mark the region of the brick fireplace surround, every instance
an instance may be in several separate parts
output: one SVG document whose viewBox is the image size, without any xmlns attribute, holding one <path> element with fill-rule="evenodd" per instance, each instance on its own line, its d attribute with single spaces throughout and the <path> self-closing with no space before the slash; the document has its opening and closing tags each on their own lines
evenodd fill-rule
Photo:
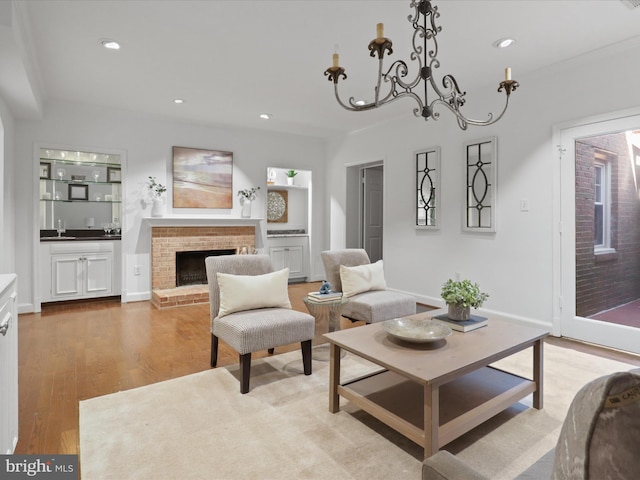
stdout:
<svg viewBox="0 0 640 480">
<path fill-rule="evenodd" d="M 151 231 L 152 298 L 152 303 L 159 308 L 173 307 L 208 302 L 208 285 L 193 285 L 176 287 L 176 252 L 187 251 L 231 249 L 239 251 L 245 246 L 250 250 L 255 248 L 256 230 L 255 226 L 152 226 Z"/>
</svg>

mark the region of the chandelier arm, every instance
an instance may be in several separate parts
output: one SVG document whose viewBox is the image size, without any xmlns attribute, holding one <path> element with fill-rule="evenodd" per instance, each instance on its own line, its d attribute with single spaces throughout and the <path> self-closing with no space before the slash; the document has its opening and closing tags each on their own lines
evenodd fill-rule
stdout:
<svg viewBox="0 0 640 480">
<path fill-rule="evenodd" d="M 411 90 L 416 87 L 419 83 L 421 79 L 420 73 L 421 69 L 420 67 L 414 79 L 409 82 L 402 81 L 402 77 L 405 77 L 408 73 L 408 67 L 406 63 L 402 60 L 398 60 L 393 63 L 385 75 L 384 74 L 385 81 L 390 81 L 391 79 L 400 86 L 406 90 Z M 390 76 L 390 72 L 395 68 L 395 74 Z M 418 57 L 419 65 L 421 66 L 420 60 Z"/>
<path fill-rule="evenodd" d="M 507 96 L 504 107 L 498 116 L 494 116 L 494 113 L 488 113 L 488 120 L 478 120 L 469 118 L 465 116 L 458 110 L 451 106 L 447 101 L 440 99 L 436 99 L 429 104 L 432 108 L 436 103 L 444 106 L 452 112 L 457 117 L 460 127 L 464 130 L 466 130 L 466 125 L 485 126 L 491 125 L 499 121 L 505 114 L 509 104 L 509 97 Z M 434 118 L 437 119 L 437 117 L 434 113 Z"/>
</svg>

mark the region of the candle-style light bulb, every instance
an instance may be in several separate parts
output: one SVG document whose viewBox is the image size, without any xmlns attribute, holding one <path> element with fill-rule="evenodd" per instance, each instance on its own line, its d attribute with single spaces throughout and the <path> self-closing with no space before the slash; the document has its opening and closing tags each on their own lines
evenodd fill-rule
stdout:
<svg viewBox="0 0 640 480">
<path fill-rule="evenodd" d="M 512 68 L 509 67 L 505 68 L 505 81 L 511 81 L 511 69 Z"/>
<path fill-rule="evenodd" d="M 338 53 L 334 53 L 333 56 L 333 67 L 339 67 L 339 55 Z"/>
<path fill-rule="evenodd" d="M 378 23 L 376 27 L 377 35 L 377 40 L 380 40 L 384 38 L 384 27 L 383 23 Z"/>
</svg>

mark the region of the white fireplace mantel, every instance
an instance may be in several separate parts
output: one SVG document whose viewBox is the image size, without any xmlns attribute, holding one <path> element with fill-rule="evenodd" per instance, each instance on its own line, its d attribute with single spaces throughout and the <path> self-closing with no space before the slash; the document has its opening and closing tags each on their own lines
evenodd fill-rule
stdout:
<svg viewBox="0 0 640 480">
<path fill-rule="evenodd" d="M 163 227 L 218 226 L 257 226 L 265 219 L 259 218 L 245 218 L 223 217 L 184 216 L 165 216 L 161 217 L 148 217 L 144 219 L 151 227 Z"/>
</svg>

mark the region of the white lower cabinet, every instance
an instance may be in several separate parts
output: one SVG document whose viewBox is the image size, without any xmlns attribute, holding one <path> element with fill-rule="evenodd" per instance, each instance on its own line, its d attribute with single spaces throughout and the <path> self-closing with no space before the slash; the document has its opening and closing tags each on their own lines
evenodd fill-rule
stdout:
<svg viewBox="0 0 640 480">
<path fill-rule="evenodd" d="M 13 454 L 18 440 L 18 328 L 16 274 L 0 274 L 0 454 Z"/>
<path fill-rule="evenodd" d="M 270 247 L 270 253 L 271 259 L 275 270 L 280 270 L 285 268 L 289 268 L 289 277 L 292 278 L 304 276 L 303 261 L 303 247 L 299 246 L 291 246 L 287 247 Z"/>
<path fill-rule="evenodd" d="M 98 254 L 51 255 L 52 278 L 51 287 L 51 299 L 61 299 L 83 297 L 108 296 L 113 293 L 113 254 L 109 253 Z"/>
<path fill-rule="evenodd" d="M 289 279 L 305 279 L 308 275 L 308 258 L 307 247 L 308 241 L 307 237 L 286 237 L 282 238 L 269 238 L 269 253 L 274 269 L 279 270 L 289 267 Z"/>
<path fill-rule="evenodd" d="M 89 242 L 41 243 L 41 287 L 42 302 L 69 300 L 117 295 L 121 294 L 119 275 L 119 242 L 113 241 L 101 241 L 99 242 Z"/>
</svg>

